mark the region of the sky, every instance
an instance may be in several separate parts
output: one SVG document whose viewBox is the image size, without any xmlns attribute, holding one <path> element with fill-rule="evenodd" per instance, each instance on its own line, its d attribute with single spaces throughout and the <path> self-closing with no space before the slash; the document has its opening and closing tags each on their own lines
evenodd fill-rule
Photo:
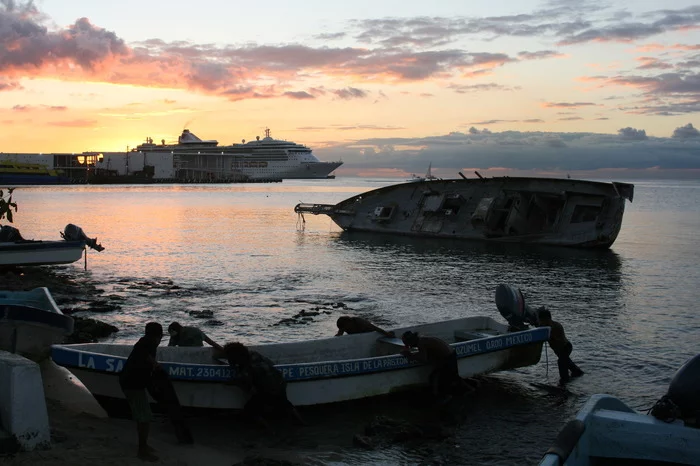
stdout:
<svg viewBox="0 0 700 466">
<path fill-rule="evenodd" d="M 434 175 L 453 179 L 457 174 L 578 176 L 590 178 L 700 178 L 700 4 L 685 0 L 614 2 L 581 0 L 517 1 L 386 0 L 339 2 L 323 0 L 247 2 L 228 0 L 122 0 L 116 3 L 91 0 L 0 0 L 0 123 L 3 129 L 0 152 L 49 152 L 126 151 L 149 138 L 174 142 L 184 127 L 201 137 L 229 144 L 262 136 L 269 127 L 273 137 L 308 145 L 321 160 L 343 160 L 336 175 L 404 178 L 431 168 Z"/>
</svg>

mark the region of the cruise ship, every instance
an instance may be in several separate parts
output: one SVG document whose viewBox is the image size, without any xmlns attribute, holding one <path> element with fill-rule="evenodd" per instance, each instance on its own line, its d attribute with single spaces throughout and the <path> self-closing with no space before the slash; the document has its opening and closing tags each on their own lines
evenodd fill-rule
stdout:
<svg viewBox="0 0 700 466">
<path fill-rule="evenodd" d="M 143 165 L 164 164 L 172 155 L 173 179 L 195 179 L 203 177 L 248 181 L 257 181 L 291 179 L 315 179 L 332 177 L 331 173 L 344 162 L 321 162 L 313 153 L 309 147 L 292 142 L 271 138 L 270 129 L 266 129 L 264 138 L 258 137 L 253 141 L 221 146 L 216 140 L 203 140 L 185 128 L 175 144 L 166 144 L 164 140 L 159 144 L 155 144 L 151 138 L 147 138 L 146 142 L 137 146 L 131 152 L 143 154 Z M 113 159 L 117 154 L 105 154 L 100 164 L 104 167 L 117 165 Z"/>
</svg>

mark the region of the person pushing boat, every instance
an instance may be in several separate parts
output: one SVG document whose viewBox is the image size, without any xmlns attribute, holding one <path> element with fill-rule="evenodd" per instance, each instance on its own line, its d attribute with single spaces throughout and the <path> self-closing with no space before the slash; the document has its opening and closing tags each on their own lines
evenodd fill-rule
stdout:
<svg viewBox="0 0 700 466">
<path fill-rule="evenodd" d="M 432 365 L 434 369 L 430 375 L 429 380 L 433 395 L 448 399 L 454 394 L 457 387 L 466 388 L 465 382 L 459 375 L 456 351 L 444 341 L 436 337 L 421 336 L 416 332 L 407 331 L 403 333 L 402 340 L 407 348 L 400 353 L 410 361 L 418 361 Z M 417 348 L 418 352 L 412 352 L 410 348 Z"/>
<path fill-rule="evenodd" d="M 563 327 L 559 322 L 552 320 L 551 312 L 544 307 L 538 308 L 538 327 L 550 327 L 550 332 L 549 345 L 558 358 L 557 364 L 560 377 L 559 384 L 561 386 L 565 385 L 572 377 L 579 377 L 585 373 L 571 360 L 570 356 L 574 347 L 567 338 Z"/>
<path fill-rule="evenodd" d="M 376 332 L 380 333 L 386 337 L 393 338 L 395 337 L 394 332 L 386 331 L 363 318 L 350 316 L 340 316 L 337 321 L 338 332 L 337 332 L 336 336 L 340 336 L 345 333 L 352 334 Z"/>
<path fill-rule="evenodd" d="M 190 326 L 183 326 L 177 322 L 173 322 L 168 326 L 168 331 L 170 338 L 168 346 L 195 347 L 202 347 L 204 342 L 206 342 L 220 352 L 223 352 L 223 347 L 208 337 L 203 331 L 196 327 Z"/>
<path fill-rule="evenodd" d="M 267 414 L 286 413 L 291 414 L 299 424 L 306 424 L 292 403 L 288 400 L 286 390 L 287 384 L 282 374 L 274 365 L 272 361 L 259 353 L 249 349 L 241 343 L 235 342 L 225 344 L 223 349 L 231 367 L 232 378 L 230 384 L 238 386 L 252 395 L 244 407 L 244 413 L 272 432 L 271 428 L 265 418 Z"/>
</svg>

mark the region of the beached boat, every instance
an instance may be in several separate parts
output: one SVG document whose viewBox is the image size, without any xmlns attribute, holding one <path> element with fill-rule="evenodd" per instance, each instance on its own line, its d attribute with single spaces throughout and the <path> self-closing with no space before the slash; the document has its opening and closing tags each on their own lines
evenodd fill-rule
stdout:
<svg viewBox="0 0 700 466">
<path fill-rule="evenodd" d="M 73 263 L 81 259 L 86 246 L 101 252 L 105 248 L 96 242 L 96 238 L 88 238 L 81 228 L 69 223 L 61 234 L 63 240 L 25 240 L 16 228 L 5 225 L 0 228 L 0 266 L 10 267 L 21 266 L 53 265 Z"/>
<path fill-rule="evenodd" d="M 365 333 L 316 340 L 249 346 L 274 361 L 288 383 L 287 390 L 289 401 L 298 406 L 323 404 L 383 395 L 427 384 L 431 367 L 408 360 L 400 353 L 404 346 L 399 338 L 378 337 L 378 333 Z M 408 330 L 417 331 L 422 335 L 439 337 L 450 343 L 457 353 L 460 376 L 466 377 L 536 364 L 540 359 L 543 342 L 549 338 L 549 327 L 531 328 L 510 333 L 508 326 L 488 317 L 469 317 L 396 329 L 396 336 Z M 231 369 L 213 358 L 213 348 L 159 347 L 157 359 L 170 376 L 182 406 L 202 408 L 241 409 L 248 398 L 239 388 L 224 383 L 231 378 Z M 123 399 L 117 377 L 134 345 L 93 343 L 88 344 L 54 345 L 51 352 L 54 362 L 67 368 L 84 384 L 97 399 L 105 404 Z"/>
<path fill-rule="evenodd" d="M 621 227 L 626 199 L 632 201 L 634 188 L 632 184 L 613 182 L 609 183 L 568 179 L 494 177 L 472 179 L 433 180 L 404 183 L 383 187 L 354 196 L 336 204 L 297 204 L 294 211 L 300 214 L 325 214 L 344 230 L 419 236 L 515 243 L 524 243 L 593 248 L 609 248 L 616 239 Z"/>
<path fill-rule="evenodd" d="M 28 291 L 0 291 L 0 350 L 29 355 L 47 354 L 50 350 L 51 345 L 62 342 L 65 337 L 73 332 L 74 322 L 72 318 L 63 314 L 59 309 L 49 291 L 45 286 Z"/>
<path fill-rule="evenodd" d="M 581 409 L 575 419 L 565 425 L 554 444 L 547 452 L 539 465 L 544 466 L 642 465 L 700 465 L 700 429 L 686 426 L 679 420 L 669 424 L 650 415 L 639 413 L 611 395 L 598 394 L 591 397 Z"/>
<path fill-rule="evenodd" d="M 640 413 L 613 396 L 601 394 L 593 395 L 580 410 L 575 419 L 566 424 L 560 432 L 554 444 L 546 453 L 539 466 L 665 465 L 700 465 L 700 353 L 684 363 L 673 376 L 666 394 L 660 398 L 647 414 Z"/>
</svg>

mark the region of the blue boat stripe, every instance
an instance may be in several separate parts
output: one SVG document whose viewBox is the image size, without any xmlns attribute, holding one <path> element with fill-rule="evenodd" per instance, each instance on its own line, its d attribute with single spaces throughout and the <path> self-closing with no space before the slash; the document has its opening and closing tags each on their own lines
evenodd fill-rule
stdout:
<svg viewBox="0 0 700 466">
<path fill-rule="evenodd" d="M 401 354 L 348 360 L 276 365 L 287 382 L 292 382 L 319 379 L 344 377 L 400 369 L 421 364 L 414 361 L 409 361 Z M 486 338 L 456 343 L 451 345 L 455 350 L 459 359 L 525 345 L 546 341 L 549 337 L 549 327 L 543 327 Z M 52 359 L 59 365 L 103 372 L 120 372 L 127 358 L 97 353 L 93 353 L 60 346 L 52 346 Z M 172 380 L 187 380 L 205 382 L 220 382 L 231 379 L 231 370 L 229 366 L 224 365 L 160 362 Z"/>
<path fill-rule="evenodd" d="M 21 322 L 33 322 L 47 325 L 59 328 L 68 334 L 72 333 L 74 329 L 74 319 L 64 314 L 60 314 L 29 306 L 19 305 L 6 305 L 0 304 L 0 320 L 5 319 Z"/>
</svg>

